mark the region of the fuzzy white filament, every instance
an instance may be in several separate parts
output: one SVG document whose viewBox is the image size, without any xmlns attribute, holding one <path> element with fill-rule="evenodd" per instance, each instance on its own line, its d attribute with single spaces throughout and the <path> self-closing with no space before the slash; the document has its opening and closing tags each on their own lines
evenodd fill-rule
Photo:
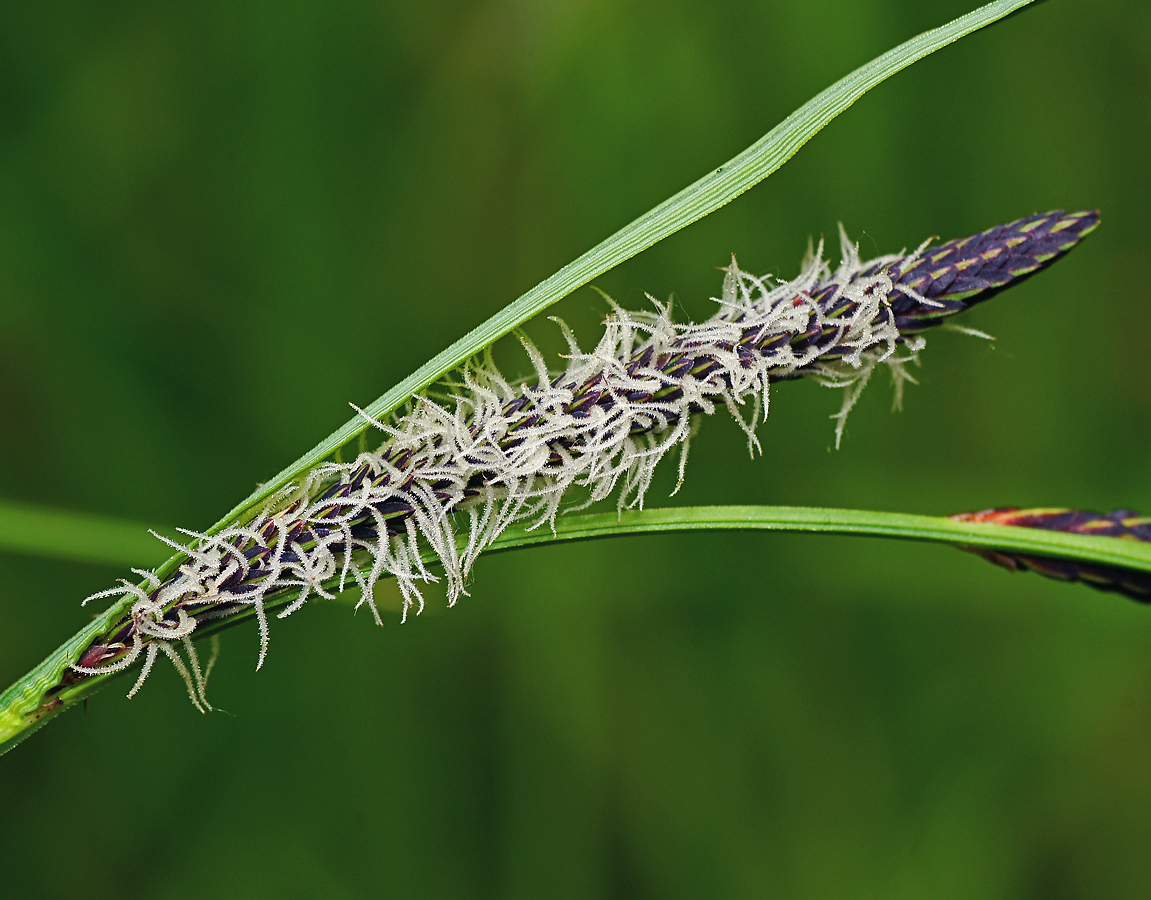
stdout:
<svg viewBox="0 0 1151 900">
<path fill-rule="evenodd" d="M 146 656 L 134 695 L 160 652 L 174 662 L 198 708 L 209 708 L 191 634 L 200 623 L 251 609 L 259 622 L 261 666 L 268 646 L 267 602 L 289 590 L 298 594 L 278 615 L 288 616 L 314 596 L 329 598 L 354 583 L 378 623 L 373 586 L 383 576 L 395 577 L 403 598 L 403 613 L 424 608 L 419 584 L 438 580 L 423 561 L 429 550 L 442 566 L 450 605 L 462 594 L 474 561 L 512 522 L 551 525 L 573 488 L 585 489 L 578 509 L 616 494 L 619 508 L 641 506 L 658 463 L 678 448 L 682 483 L 694 415 L 726 407 L 747 434 L 750 449 L 759 449 L 754 429 L 767 412 L 770 381 L 803 376 L 846 391 L 835 429 L 838 447 L 846 416 L 879 363 L 890 366 L 898 392 L 923 341 L 913 337 L 902 342 L 888 304 L 894 289 L 888 270 L 897 264 L 906 271 L 922 251 L 863 261 L 841 230 L 841 263 L 834 273 L 819 249 L 807 257 L 798 278 L 785 282 L 744 272 L 732 261 L 725 274 L 717 315 L 699 324 L 677 324 L 670 319 L 670 305 L 645 314 L 614 308 L 598 346 L 584 353 L 565 324 L 559 323 L 569 347 L 567 368 L 556 376 L 530 341 L 520 336 L 537 378 L 517 384 L 502 377 L 489 354 L 464 366 L 436 395 L 416 396 L 405 413 L 383 422 L 364 416 L 383 436 L 382 445 L 348 463 L 326 462 L 280 493 L 249 523 L 209 535 L 187 532 L 189 543 L 166 542 L 187 557 L 176 575 L 163 583 L 147 572 L 144 587 L 125 584 L 89 597 L 134 597 L 123 640 L 102 647 L 73 668 L 86 675 L 117 671 Z M 830 342 L 799 341 L 814 328 L 834 334 Z M 850 311 L 831 320 L 826 312 L 845 297 Z M 838 284 L 835 295 L 812 300 L 815 288 Z M 757 349 L 747 352 L 749 334 Z M 188 666 L 176 650 L 182 644 Z"/>
</svg>

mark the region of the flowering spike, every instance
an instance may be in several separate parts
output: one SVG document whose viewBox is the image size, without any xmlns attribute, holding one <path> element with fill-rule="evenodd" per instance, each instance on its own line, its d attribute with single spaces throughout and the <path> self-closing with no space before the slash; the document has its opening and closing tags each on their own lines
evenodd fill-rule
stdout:
<svg viewBox="0 0 1151 900">
<path fill-rule="evenodd" d="M 893 278 L 897 289 L 890 301 L 901 334 L 906 335 L 940 324 L 941 319 L 988 299 L 1010 285 L 1018 284 L 1070 250 L 1099 224 L 1098 211 L 1066 213 L 1056 211 L 1023 218 L 961 240 L 955 240 L 923 252 L 899 267 L 899 274 Z"/>
<path fill-rule="evenodd" d="M 296 594 L 278 616 L 287 616 L 314 596 L 330 598 L 352 579 L 378 622 L 371 586 L 386 574 L 396 578 L 406 613 L 424 608 L 418 582 L 436 581 L 423 560 L 429 551 L 442 564 L 450 604 L 460 596 L 475 559 L 511 524 L 521 520 L 533 528 L 553 523 L 566 497 L 581 489 L 585 506 L 615 494 L 620 509 L 642 505 L 659 460 L 678 449 L 680 484 L 695 419 L 725 406 L 746 432 L 751 451 L 758 449 L 755 427 L 767 408 L 770 384 L 803 376 L 846 391 L 835 431 L 838 446 L 846 416 L 878 364 L 889 366 L 899 391 L 924 342 L 918 333 L 1049 264 L 1097 225 L 1097 213 L 1051 213 L 1029 217 L 941 247 L 861 261 L 857 247 L 841 232 L 841 261 L 834 271 L 819 249 L 811 251 L 792 282 L 751 275 L 732 262 L 725 272 L 718 313 L 700 324 L 674 324 L 669 303 L 648 312 L 629 312 L 613 304 L 601 339 L 593 351 L 584 353 L 566 325 L 559 323 L 569 350 L 563 372 L 549 373 L 543 355 L 520 333 L 536 378 L 518 383 L 503 378 L 489 350 L 384 422 L 361 415 L 384 435 L 382 445 L 350 462 L 326 461 L 283 490 L 253 519 L 210 536 L 189 531 L 186 545 L 162 539 L 187 556 L 176 574 L 161 583 L 154 577 L 95 595 L 131 598 L 131 610 L 80 655 L 73 679 L 116 671 L 145 658 L 137 690 L 160 652 L 176 666 L 198 708 L 210 709 L 190 635 L 200 623 L 246 611 L 256 614 L 260 632 L 259 668 L 267 649 L 267 604 L 275 595 Z M 190 668 L 174 646 L 182 643 Z"/>
<path fill-rule="evenodd" d="M 1151 543 L 1151 517 L 1142 516 L 1131 510 L 1121 509 L 1105 515 L 1094 512 L 1055 508 L 1020 509 L 1009 507 L 952 515 L 951 520 L 1043 529 L 1085 535 L 1110 537 Z M 1065 581 L 1080 581 L 1100 590 L 1118 592 L 1144 603 L 1151 603 L 1151 573 L 1123 568 L 1082 563 L 1076 561 L 1009 553 L 986 548 L 964 548 L 1012 571 L 1032 570 L 1049 577 Z"/>
</svg>

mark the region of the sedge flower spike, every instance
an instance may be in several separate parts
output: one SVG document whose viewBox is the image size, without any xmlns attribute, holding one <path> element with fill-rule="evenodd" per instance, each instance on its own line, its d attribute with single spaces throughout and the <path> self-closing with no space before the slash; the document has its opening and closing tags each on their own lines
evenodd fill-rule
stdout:
<svg viewBox="0 0 1151 900">
<path fill-rule="evenodd" d="M 1043 508 L 1023 509 L 1009 507 L 951 515 L 955 521 L 1033 528 L 1151 543 L 1151 517 L 1143 516 L 1132 510 L 1122 509 L 1106 514 L 1061 508 Z M 1070 560 L 1013 553 L 984 548 L 965 548 L 1011 571 L 1033 571 L 1056 580 L 1081 582 L 1100 590 L 1120 593 L 1143 603 L 1151 603 L 1151 573 L 1119 567 L 1089 564 Z"/>
<path fill-rule="evenodd" d="M 68 677 L 74 681 L 127 668 L 144 658 L 135 694 L 160 653 L 174 662 L 198 708 L 210 709 L 192 637 L 200 623 L 254 611 L 260 634 L 259 668 L 268 647 L 268 600 L 292 591 L 297 595 L 278 615 L 289 615 L 315 596 L 328 598 L 354 584 L 378 622 L 372 585 L 387 574 L 397 579 L 406 612 L 424 607 L 418 583 L 438 580 L 424 562 L 429 553 L 442 565 L 450 604 L 458 598 L 477 556 L 514 522 L 553 523 L 565 498 L 582 489 L 580 508 L 616 494 L 620 508 L 641 505 L 657 464 L 676 449 L 682 483 L 694 418 L 724 406 L 743 427 L 753 451 L 758 445 L 754 429 L 767 411 L 771 383 L 803 377 L 846 391 L 835 432 L 838 446 L 846 416 L 877 365 L 889 366 L 898 394 L 923 343 L 922 332 L 1049 265 L 1099 224 L 1097 212 L 1056 212 L 1027 217 L 958 241 L 864 261 L 841 230 L 841 261 L 834 270 L 819 250 L 809 254 L 797 279 L 785 281 L 751 275 L 732 262 L 725 272 L 718 313 L 702 323 L 676 324 L 668 306 L 639 314 L 614 307 L 598 346 L 585 353 L 562 321 L 558 323 L 569 345 L 566 370 L 555 374 L 528 339 L 521 337 L 536 377 L 517 383 L 503 378 L 489 354 L 460 368 L 454 381 L 413 399 L 405 410 L 384 422 L 365 417 L 382 436 L 380 447 L 349 462 L 325 462 L 285 489 L 251 520 L 211 535 L 188 532 L 188 543 L 167 542 L 186 558 L 176 574 L 164 582 L 144 571 L 141 586 L 127 583 L 92 596 L 131 598 L 130 612 L 86 649 Z"/>
</svg>

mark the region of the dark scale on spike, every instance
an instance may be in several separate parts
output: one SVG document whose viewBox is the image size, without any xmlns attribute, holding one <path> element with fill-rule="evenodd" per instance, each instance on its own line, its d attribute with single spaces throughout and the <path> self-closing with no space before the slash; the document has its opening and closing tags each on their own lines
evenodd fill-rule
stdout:
<svg viewBox="0 0 1151 900">
<path fill-rule="evenodd" d="M 1151 517 L 1144 517 L 1130 510 L 1118 510 L 1106 515 L 1093 512 L 1064 509 L 1034 509 L 998 508 L 975 513 L 964 513 L 951 516 L 952 520 L 1041 529 L 1085 535 L 1117 538 L 1151 543 Z M 1076 561 L 1007 553 L 979 548 L 967 548 L 992 562 L 1014 571 L 1032 570 L 1051 578 L 1066 581 L 1080 581 L 1100 590 L 1121 593 L 1143 603 L 1151 603 L 1151 572 L 1082 563 Z"/>
<path fill-rule="evenodd" d="M 953 241 L 927 252 L 924 257 L 892 277 L 897 291 L 890 302 L 897 313 L 897 325 L 902 335 L 913 334 L 939 323 L 935 318 L 938 309 L 908 297 L 912 302 L 904 308 L 900 301 L 899 287 L 905 285 L 929 300 L 941 301 L 954 300 L 962 301 L 958 311 L 989 299 L 1008 285 L 1018 284 L 1068 251 L 1099 225 L 1098 211 L 1070 213 L 1054 212 L 1030 216 L 989 230 L 962 241 Z M 986 260 L 989 253 L 996 259 L 993 266 L 974 267 L 976 260 Z M 926 276 L 934 279 L 927 291 L 915 283 Z M 944 264 L 953 274 L 949 278 L 937 273 Z"/>
<path fill-rule="evenodd" d="M 657 354 L 652 342 L 642 343 L 618 362 L 634 379 L 647 379 L 644 384 L 617 391 L 601 369 L 580 383 L 563 373 L 545 384 L 571 390 L 560 412 L 574 422 L 610 421 L 625 406 L 630 409 L 630 433 L 655 435 L 682 423 L 685 385 L 690 382 L 696 398 L 703 384 L 710 402 L 736 392 L 731 380 L 764 365 L 763 384 L 808 376 L 820 377 L 828 365 L 858 365 L 860 349 L 843 343 L 851 328 L 867 324 L 878 337 L 868 347 L 878 347 L 885 341 L 916 346 L 913 336 L 1025 279 L 1069 250 L 1098 224 L 1097 212 L 1064 213 L 1059 211 L 1021 219 L 908 257 L 876 262 L 845 277 L 853 285 L 866 275 L 868 287 L 851 292 L 830 276 L 793 295 L 784 294 L 773 309 L 793 311 L 795 316 L 773 330 L 774 319 L 734 309 L 719 313 L 715 321 L 738 329 L 735 335 L 713 337 L 705 330 L 684 330 Z M 338 483 L 318 487 L 314 497 L 295 500 L 289 508 L 249 523 L 243 534 L 229 538 L 228 550 L 240 568 L 220 577 L 216 587 L 236 598 L 236 610 L 282 578 L 280 564 L 300 561 L 321 544 L 330 549 L 386 544 L 389 537 L 416 534 L 417 493 L 431 494 L 451 512 L 503 478 L 499 471 L 475 470 L 455 484 L 419 468 L 421 456 L 411 447 L 385 446 L 358 468 L 341 472 Z M 527 440 L 525 434 L 546 425 L 549 410 L 536 408 L 533 397 L 543 385 L 526 383 L 500 407 L 506 430 L 491 440 L 500 452 L 511 454 Z M 96 637 L 82 659 L 122 660 L 152 638 L 140 638 L 138 623 L 128 617 Z M 550 440 L 540 457 L 557 468 L 592 445 L 594 439 L 585 433 Z M 203 606 L 207 615 L 233 609 L 225 598 L 180 594 L 163 613 L 163 622 Z M 1107 580 L 1107 574 L 1081 568 L 1074 571 L 1049 571 L 1134 594 L 1131 579 Z M 1151 539 L 1151 524 L 1141 520 L 1119 525 L 1137 539 Z M 779 366 L 773 362 L 790 347 L 798 363 Z M 873 318 L 860 321 L 860 310 L 877 308 Z M 686 415 L 706 408 L 693 399 Z M 150 595 L 178 584 L 178 575 Z M 442 437 L 431 437 L 428 447 L 442 447 Z M 364 502 L 370 490 L 384 497 Z M 414 400 L 409 410 L 418 410 L 424 402 Z M 465 452 L 458 459 L 480 459 Z"/>
</svg>

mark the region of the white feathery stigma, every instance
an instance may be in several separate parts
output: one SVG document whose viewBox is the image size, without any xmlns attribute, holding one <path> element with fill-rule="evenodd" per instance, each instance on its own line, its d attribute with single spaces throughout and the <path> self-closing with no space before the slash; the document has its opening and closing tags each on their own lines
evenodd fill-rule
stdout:
<svg viewBox="0 0 1151 900">
<path fill-rule="evenodd" d="M 403 613 L 425 606 L 418 584 L 439 580 L 425 565 L 429 550 L 443 570 L 450 606 L 461 595 L 475 559 L 513 522 L 552 526 L 572 488 L 584 488 L 577 510 L 615 494 L 619 509 L 641 507 L 657 466 L 668 452 L 679 450 L 679 485 L 683 478 L 694 417 L 725 406 L 744 430 L 753 453 L 759 446 L 754 429 L 767 414 L 770 382 L 804 376 L 845 391 L 835 430 L 838 447 L 848 413 L 879 363 L 891 367 L 897 398 L 923 339 L 901 338 L 889 306 L 894 265 L 906 271 L 924 250 L 863 261 L 841 228 L 841 264 L 833 271 L 819 249 L 808 255 L 796 280 L 752 276 L 732 262 L 725 272 L 718 313 L 700 324 L 677 324 L 670 319 L 670 303 L 651 312 L 630 312 L 613 305 L 597 347 L 584 353 L 563 321 L 556 320 L 569 346 L 566 370 L 555 374 L 525 335 L 519 335 L 536 374 L 531 380 L 511 382 L 498 371 L 489 352 L 463 366 L 437 393 L 414 397 L 404 412 L 380 422 L 357 410 L 383 437 L 380 447 L 349 462 L 324 462 L 276 495 L 252 521 L 210 535 L 186 531 L 186 544 L 158 536 L 186 558 L 175 575 L 162 583 L 152 572 L 141 572 L 143 586 L 126 583 L 88 598 L 133 597 L 132 607 L 110 642 L 91 646 L 74 669 L 85 676 L 113 672 L 145 660 L 130 697 L 138 690 L 161 652 L 177 667 L 197 708 L 211 709 L 191 635 L 200 624 L 251 609 L 258 621 L 261 666 L 268 648 L 267 603 L 291 590 L 297 595 L 277 616 L 288 616 L 314 596 L 330 599 L 354 583 L 361 591 L 360 603 L 380 622 L 372 586 L 384 576 L 394 576 L 403 598 Z M 811 296 L 829 285 L 837 286 L 833 295 Z"/>
</svg>

